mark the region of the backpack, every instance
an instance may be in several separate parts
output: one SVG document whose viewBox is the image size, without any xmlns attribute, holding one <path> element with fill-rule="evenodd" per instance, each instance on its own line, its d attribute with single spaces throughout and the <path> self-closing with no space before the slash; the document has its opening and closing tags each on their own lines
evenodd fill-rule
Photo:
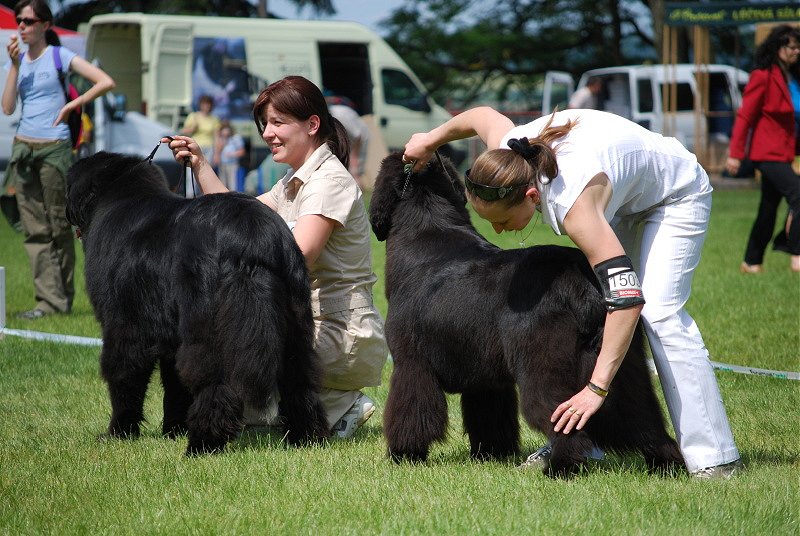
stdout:
<svg viewBox="0 0 800 536">
<path fill-rule="evenodd" d="M 52 46 L 54 64 L 58 74 L 59 81 L 64 89 L 66 103 L 75 99 L 80 95 L 74 85 L 67 82 L 65 73 L 62 70 L 62 64 L 60 54 L 60 46 Z M 78 107 L 70 113 L 66 121 L 69 128 L 72 145 L 73 149 L 77 149 L 80 144 L 82 136 L 82 107 Z"/>
</svg>

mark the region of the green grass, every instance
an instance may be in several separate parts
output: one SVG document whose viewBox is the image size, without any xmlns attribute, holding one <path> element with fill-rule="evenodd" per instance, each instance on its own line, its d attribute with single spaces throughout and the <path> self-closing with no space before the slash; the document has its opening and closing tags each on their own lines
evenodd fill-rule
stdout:
<svg viewBox="0 0 800 536">
<path fill-rule="evenodd" d="M 665 478 L 649 476 L 638 457 L 613 458 L 571 481 L 553 481 L 536 472 L 520 472 L 512 467 L 521 460 L 473 464 L 461 426 L 457 398 L 451 397 L 449 441 L 434 447 L 428 464 L 396 466 L 385 459 L 381 423 L 391 365 L 386 366 L 383 386 L 365 391 L 379 403 L 376 415 L 349 442 L 334 442 L 306 448 L 285 448 L 277 435 L 245 434 L 221 455 L 190 459 L 183 457 L 185 442 L 160 438 L 160 385 L 155 378 L 148 396 L 143 437 L 136 441 L 96 441 L 108 422 L 109 408 L 104 384 L 98 375 L 98 348 L 36 342 L 10 336 L 0 341 L 0 534 L 575 534 L 800 534 L 800 440 L 798 436 L 799 382 L 721 372 L 717 374 L 730 421 L 748 471 L 730 482 L 696 482 L 684 476 Z M 689 309 L 701 328 L 713 360 L 777 370 L 800 370 L 800 276 L 789 272 L 787 255 L 768 252 L 765 275 L 740 275 L 738 267 L 758 198 L 755 191 L 716 191 L 712 222 Z M 6 267 L 8 327 L 96 337 L 100 334 L 83 289 L 82 260 L 78 268 L 78 292 L 73 315 L 47 317 L 34 323 L 14 319 L 14 314 L 33 305 L 29 271 L 19 235 L 0 222 L 0 264 Z M 387 311 L 383 291 L 384 245 L 374 241 L 374 262 L 379 281 L 375 291 L 380 311 Z M 568 243 L 538 223 L 526 243 Z M 518 247 L 519 235 L 497 235 L 476 219 L 481 232 L 504 247 Z M 522 442 L 525 453 L 542 443 L 543 436 L 526 429 Z"/>
</svg>

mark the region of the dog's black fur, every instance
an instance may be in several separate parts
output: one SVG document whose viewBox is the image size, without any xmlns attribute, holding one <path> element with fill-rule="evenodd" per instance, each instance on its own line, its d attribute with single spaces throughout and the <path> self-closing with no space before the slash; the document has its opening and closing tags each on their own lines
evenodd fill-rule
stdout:
<svg viewBox="0 0 800 536">
<path fill-rule="evenodd" d="M 432 442 L 445 440 L 447 417 L 445 393 L 461 393 L 463 421 L 474 458 L 510 456 L 519 451 L 518 390 L 523 414 L 529 425 L 547 434 L 553 446 L 547 474 L 565 476 L 578 471 L 594 443 L 604 449 L 621 452 L 637 450 L 643 454 L 651 471 L 684 463 L 675 441 L 668 435 L 646 365 L 641 324 L 615 378 L 605 403 L 582 430 L 556 434 L 549 419 L 556 406 L 584 388 L 591 376 L 602 337 L 606 312 L 596 278 L 584 255 L 576 248 L 544 246 L 504 251 L 485 240 L 471 224 L 464 189 L 453 166 L 444 159 L 445 170 L 435 158 L 427 168 L 406 178 L 400 154 L 391 154 L 382 163 L 370 204 L 370 221 L 377 239 L 386 241 L 386 293 L 389 304 L 385 335 L 395 364 L 384 414 L 384 432 L 392 459 L 426 460 Z"/>
<path fill-rule="evenodd" d="M 187 454 L 219 451 L 241 431 L 244 403 L 260 409 L 278 388 L 289 441 L 294 444 L 329 435 L 325 414 L 317 396 L 321 374 L 318 355 L 312 350 L 313 332 L 309 279 L 305 261 L 286 224 L 277 214 L 252 197 L 235 193 L 204 196 L 191 201 L 170 193 L 161 170 L 140 159 L 102 152 L 76 162 L 68 172 L 67 217 L 79 230 L 83 239 L 87 291 L 102 330 L 101 372 L 108 385 L 112 409 L 108 434 L 115 437 L 138 437 L 146 389 L 157 362 L 160 366 L 164 395 L 163 434 L 172 437 L 188 430 Z"/>
</svg>

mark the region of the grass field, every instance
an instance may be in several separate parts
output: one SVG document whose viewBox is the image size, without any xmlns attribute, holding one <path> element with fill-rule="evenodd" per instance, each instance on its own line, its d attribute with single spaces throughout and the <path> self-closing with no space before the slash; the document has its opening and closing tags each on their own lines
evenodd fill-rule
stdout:
<svg viewBox="0 0 800 536">
<path fill-rule="evenodd" d="M 553 481 L 536 472 L 514 470 L 522 457 L 501 462 L 473 463 L 461 428 L 458 399 L 451 397 L 449 441 L 434 448 L 427 465 L 395 465 L 386 459 L 381 423 L 391 364 L 386 365 L 383 386 L 365 390 L 379 405 L 375 416 L 349 441 L 331 442 L 306 448 L 286 448 L 275 434 L 245 434 L 220 455 L 190 459 L 182 456 L 186 440 L 173 441 L 160 437 L 161 404 L 158 378 L 153 381 L 146 408 L 147 423 L 141 440 L 100 442 L 95 439 L 105 428 L 110 411 L 105 387 L 98 373 L 99 348 L 36 342 L 9 335 L 0 341 L 0 534 L 610 534 L 759 534 L 779 535 L 800 534 L 800 382 L 718 371 L 717 378 L 747 471 L 728 482 L 695 481 L 685 476 L 657 477 L 648 475 L 639 457 L 612 457 L 571 481 Z M 800 276 L 789 272 L 787 255 L 768 252 L 763 275 L 740 275 L 738 267 L 758 198 L 756 191 L 719 191 L 715 192 L 712 221 L 689 307 L 715 361 L 778 370 L 800 371 Z M 100 336 L 83 287 L 82 256 L 78 268 L 78 292 L 73 315 L 48 317 L 32 323 L 16 319 L 15 313 L 33 306 L 33 292 L 21 237 L 0 221 L 0 266 L 6 266 L 7 327 L 95 337 Z M 384 248 L 374 241 L 374 263 L 379 282 L 375 292 L 380 311 L 387 312 L 383 291 Z M 569 242 L 537 224 L 526 244 Z M 475 219 L 483 234 L 505 247 L 516 247 L 524 233 L 497 236 Z M 544 436 L 526 429 L 522 447 L 525 455 L 542 444 Z"/>
</svg>

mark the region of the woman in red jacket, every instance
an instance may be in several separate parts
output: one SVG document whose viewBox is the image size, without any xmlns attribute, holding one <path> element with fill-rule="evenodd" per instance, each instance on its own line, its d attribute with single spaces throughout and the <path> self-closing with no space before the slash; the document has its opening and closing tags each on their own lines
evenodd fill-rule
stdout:
<svg viewBox="0 0 800 536">
<path fill-rule="evenodd" d="M 744 90 L 743 100 L 734 125 L 726 168 L 733 176 L 738 172 L 741 160 L 747 155 L 761 173 L 761 198 L 757 216 L 750 234 L 741 271 L 745 273 L 756 273 L 764 271 L 762 267 L 764 252 L 772 236 L 776 220 L 776 213 L 782 197 L 790 204 L 786 231 L 792 271 L 800 271 L 800 177 L 794 173 L 791 165 L 798 151 L 797 125 L 789 84 L 797 82 L 792 73 L 796 71 L 800 57 L 800 30 L 788 25 L 781 25 L 774 28 L 756 51 L 755 67 Z"/>
</svg>

